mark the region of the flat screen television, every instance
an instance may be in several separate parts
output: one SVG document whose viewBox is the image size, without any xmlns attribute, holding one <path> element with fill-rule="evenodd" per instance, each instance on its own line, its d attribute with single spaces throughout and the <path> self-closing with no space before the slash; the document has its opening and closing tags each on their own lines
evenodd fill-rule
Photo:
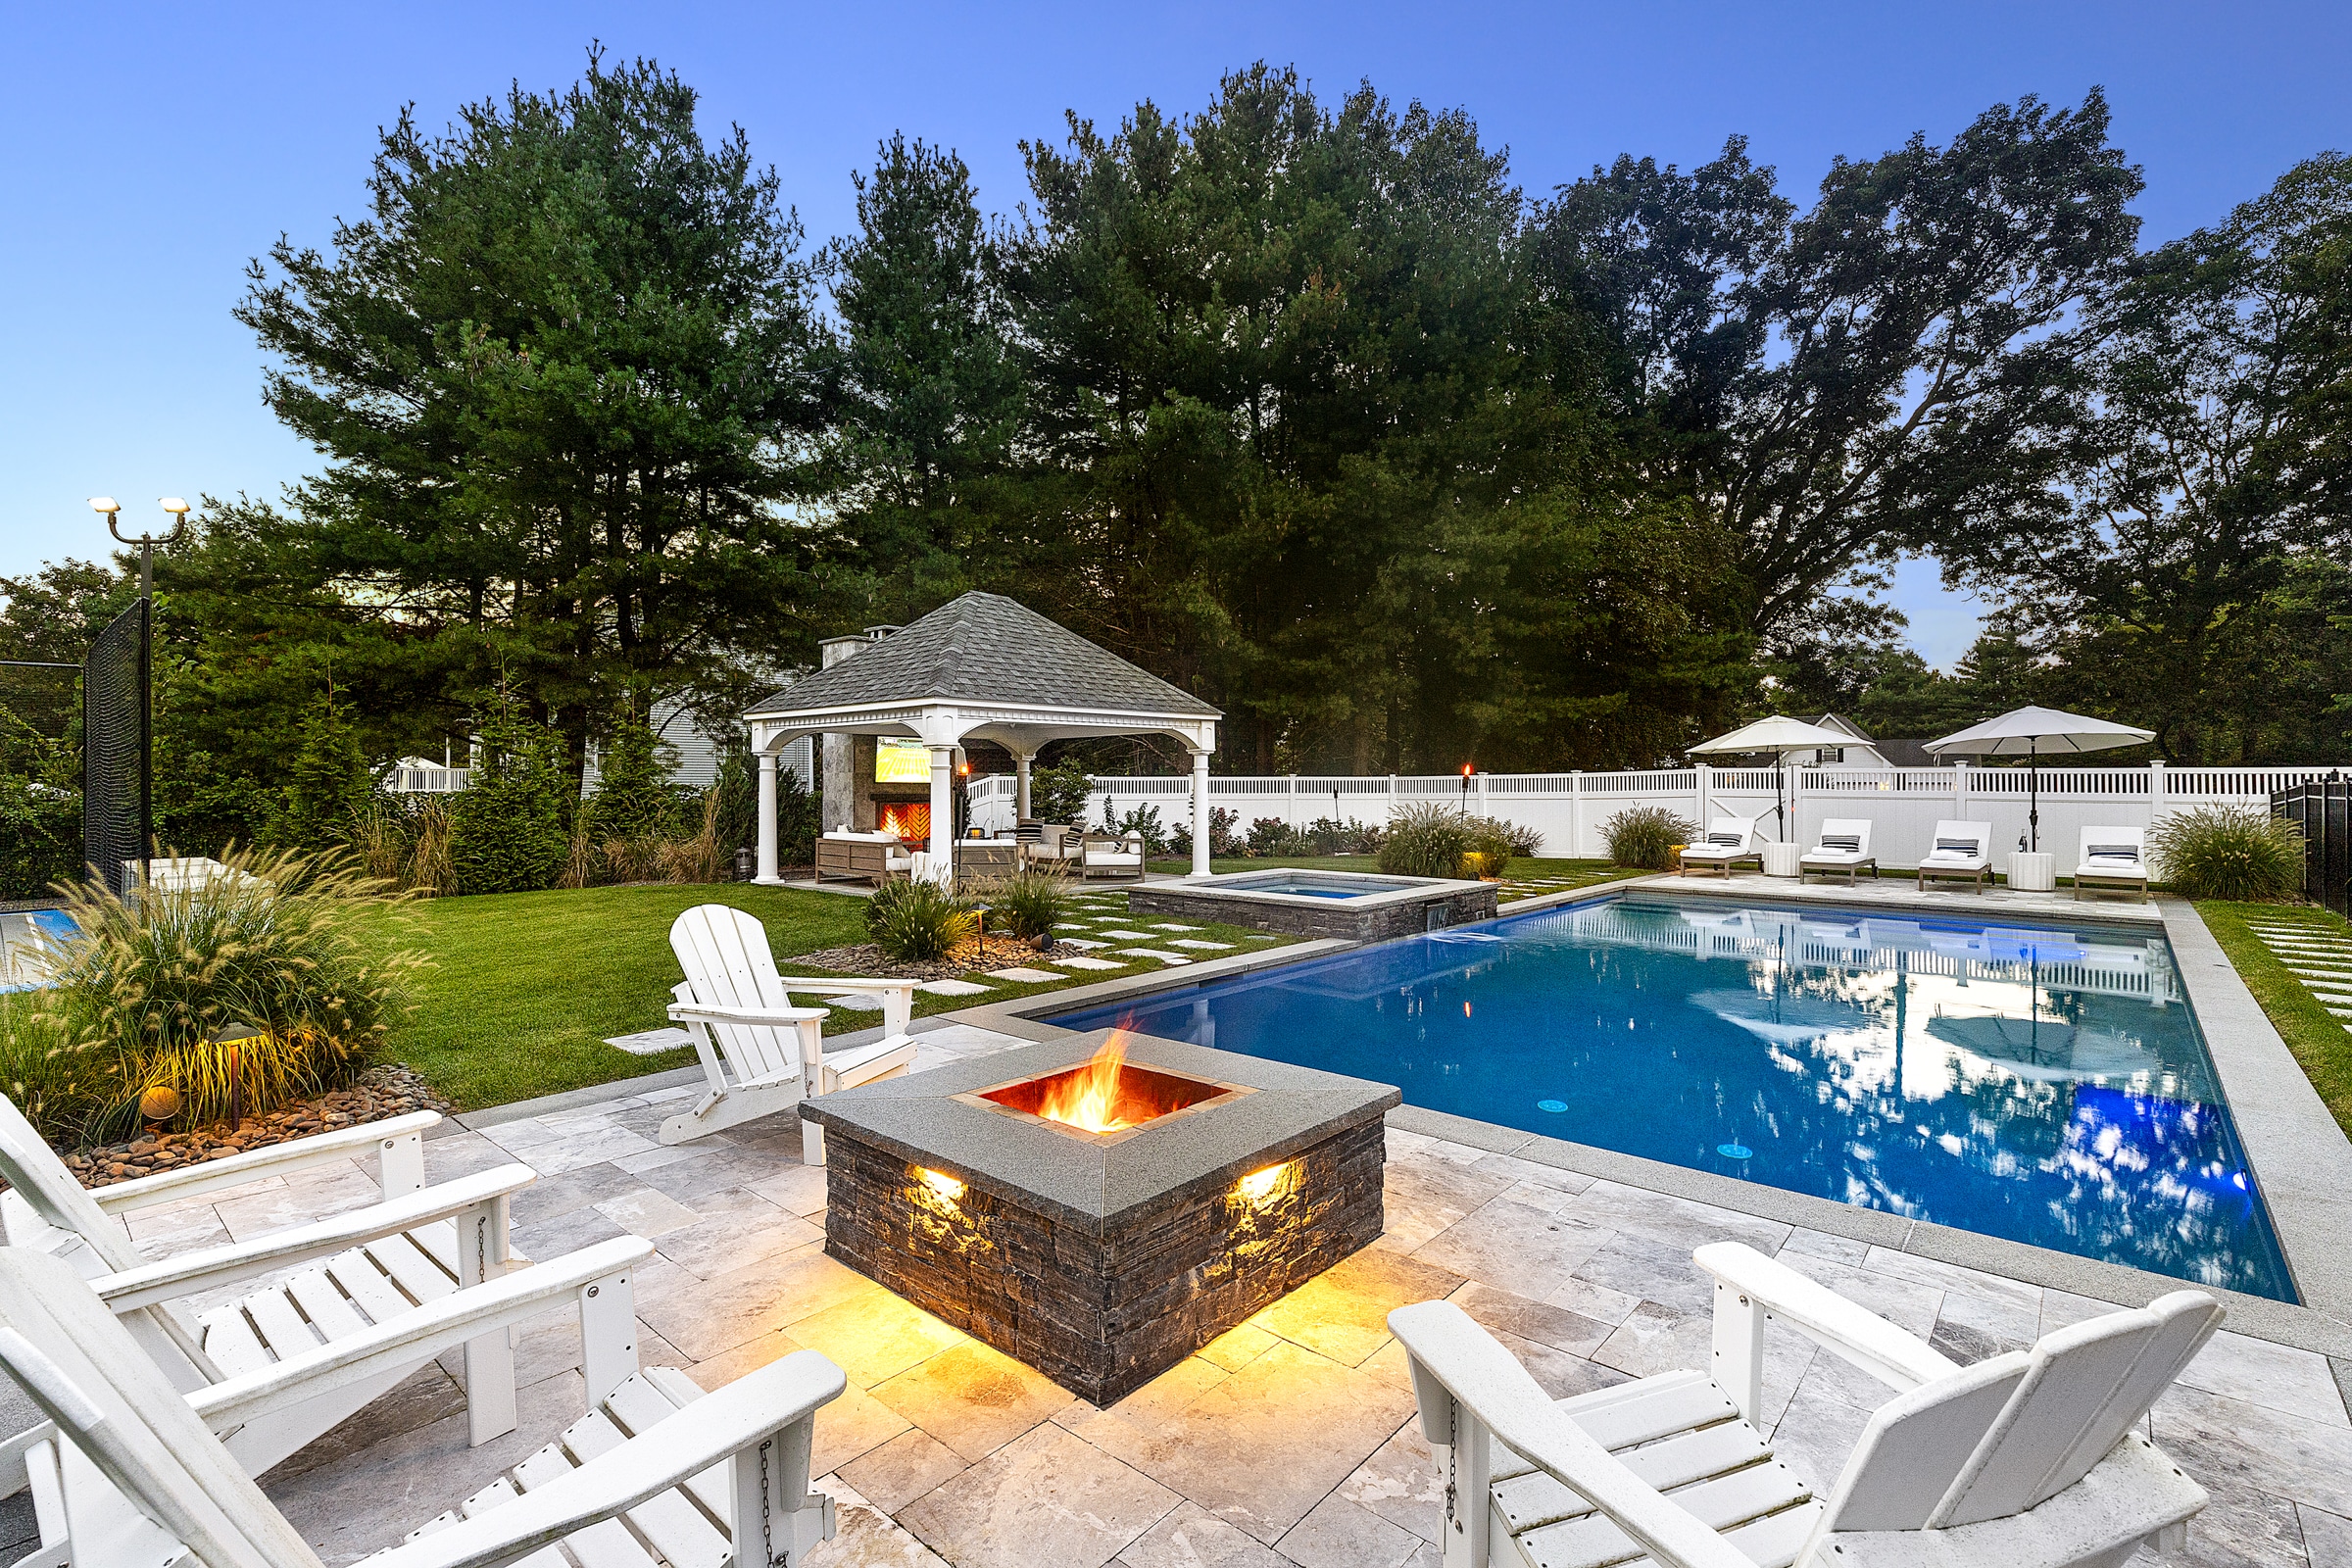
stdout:
<svg viewBox="0 0 2352 1568">
<path fill-rule="evenodd" d="M 931 775 L 929 750 L 921 741 L 906 739 L 879 738 L 876 743 L 874 783 L 929 783 Z"/>
</svg>

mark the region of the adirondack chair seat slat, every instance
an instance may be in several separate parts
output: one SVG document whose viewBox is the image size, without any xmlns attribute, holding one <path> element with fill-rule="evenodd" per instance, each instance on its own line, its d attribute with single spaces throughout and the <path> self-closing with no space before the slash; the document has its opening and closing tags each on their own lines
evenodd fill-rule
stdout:
<svg viewBox="0 0 2352 1568">
<path fill-rule="evenodd" d="M 360 1332 L 370 1325 L 370 1320 L 337 1289 L 332 1276 L 325 1268 L 307 1269 L 291 1278 L 286 1287 L 303 1314 L 327 1343 Z"/>
<path fill-rule="evenodd" d="M 1681 1370 L 1565 1400 L 1549 1401 L 1512 1353 L 1450 1302 L 1399 1306 L 1388 1321 L 1407 1351 L 1422 1434 L 1437 1449 L 1448 1499 L 1441 1533 L 1446 1568 L 1608 1568 L 1655 1561 L 1678 1568 L 2118 1568 L 2143 1544 L 2175 1549 L 2206 1495 L 2135 1430 L 2151 1406 L 2217 1329 L 2223 1310 L 2210 1297 L 2188 1290 L 2051 1332 L 2034 1348 L 1964 1366 L 1791 1268 L 1735 1243 L 1699 1248 L 1694 1261 L 1716 1279 L 1712 1376 Z M 1827 1495 L 1778 1458 L 1755 1427 L 1767 1328 L 1797 1333 L 1896 1391 L 1870 1418 Z"/>
</svg>

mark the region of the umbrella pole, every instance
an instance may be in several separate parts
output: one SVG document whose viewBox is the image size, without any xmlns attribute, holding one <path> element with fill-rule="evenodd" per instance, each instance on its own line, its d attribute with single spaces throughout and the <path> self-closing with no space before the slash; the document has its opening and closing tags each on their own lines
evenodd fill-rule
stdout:
<svg viewBox="0 0 2352 1568">
<path fill-rule="evenodd" d="M 2030 738 L 2030 848 L 2032 852 L 2038 852 L 2038 805 L 2037 786 L 2038 778 L 2037 738 Z"/>
</svg>

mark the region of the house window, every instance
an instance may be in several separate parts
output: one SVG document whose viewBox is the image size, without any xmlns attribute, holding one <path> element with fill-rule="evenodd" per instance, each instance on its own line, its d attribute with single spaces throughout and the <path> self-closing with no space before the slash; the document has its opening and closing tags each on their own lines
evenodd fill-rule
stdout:
<svg viewBox="0 0 2352 1568">
<path fill-rule="evenodd" d="M 1838 764 L 1843 761 L 1843 748 L 1824 748 L 1817 753 L 1817 765 L 1825 765 Z"/>
</svg>

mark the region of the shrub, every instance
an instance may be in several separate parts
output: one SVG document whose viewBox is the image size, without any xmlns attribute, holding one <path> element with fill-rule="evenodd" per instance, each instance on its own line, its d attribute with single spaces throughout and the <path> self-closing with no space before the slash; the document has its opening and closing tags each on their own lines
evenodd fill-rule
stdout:
<svg viewBox="0 0 2352 1568">
<path fill-rule="evenodd" d="M 1082 824 L 1093 790 L 1091 776 L 1084 767 L 1073 761 L 1033 768 L 1031 778 L 1031 817 L 1040 822 L 1072 825 Z"/>
<path fill-rule="evenodd" d="M 1249 853 L 1256 857 L 1299 857 L 1310 856 L 1316 853 L 1311 839 L 1292 827 L 1281 818 L 1266 817 L 1252 820 L 1247 842 Z"/>
<path fill-rule="evenodd" d="M 1002 929 L 1027 941 L 1044 938 L 1066 911 L 1070 880 L 1059 865 L 1023 867 L 1010 875 L 980 886 L 976 891 L 989 907 L 989 919 Z"/>
<path fill-rule="evenodd" d="M 1318 856 L 1378 853 L 1383 835 L 1380 827 L 1349 819 L 1319 818 L 1302 831 L 1311 847 L 1308 853 Z"/>
<path fill-rule="evenodd" d="M 1468 836 L 1466 856 L 1476 858 L 1475 873 L 1486 876 L 1501 876 L 1519 849 L 1511 824 L 1488 817 L 1469 817 L 1463 823 Z"/>
<path fill-rule="evenodd" d="M 1116 813 L 1113 804 L 1105 799 L 1105 831 L 1122 838 L 1131 832 L 1140 835 L 1148 856 L 1157 857 L 1166 854 L 1171 840 L 1160 819 L 1157 808 L 1150 805 L 1140 806 L 1122 816 Z"/>
<path fill-rule="evenodd" d="M 1464 818 L 1446 806 L 1434 802 L 1396 808 L 1392 814 L 1379 853 L 1378 867 L 1389 874 L 1450 878 L 1460 873 L 1462 857 L 1470 848 L 1470 832 Z"/>
<path fill-rule="evenodd" d="M 569 845 L 564 822 L 566 782 L 560 764 L 561 741 L 551 731 L 522 717 L 503 699 L 480 729 L 467 788 L 451 799 L 450 858 L 457 889 L 468 895 L 548 888 L 566 868 Z"/>
<path fill-rule="evenodd" d="M 2253 807 L 2210 806 L 2173 813 L 2161 819 L 2148 833 L 2148 850 L 2156 870 L 2174 890 L 2189 898 L 2271 903 L 2293 896 L 2302 884 L 2304 842 L 2295 824 Z"/>
<path fill-rule="evenodd" d="M 1692 843 L 1698 829 L 1669 809 L 1655 807 L 1624 808 L 1607 819 L 1601 826 L 1612 862 L 1622 867 L 1652 870 L 1670 869 L 1673 846 Z"/>
<path fill-rule="evenodd" d="M 0 901 L 40 898 L 52 884 L 70 882 L 82 872 L 82 801 L 79 792 L 30 779 L 0 775 Z"/>
<path fill-rule="evenodd" d="M 729 872 L 729 856 L 721 850 L 718 832 L 718 793 L 714 786 L 701 797 L 700 825 L 696 831 L 665 840 L 659 851 L 659 868 L 665 881 L 680 884 L 706 884 L 723 881 Z"/>
<path fill-rule="evenodd" d="M 387 884 L 362 874 L 347 855 L 231 851 L 221 858 L 232 873 L 187 888 L 135 887 L 119 899 L 90 886 L 72 892 L 63 906 L 80 929 L 56 952 L 48 972 L 55 988 L 36 1004 L 36 1030 L 46 1038 L 48 1080 L 64 1092 L 46 1097 L 52 1125 L 72 1115 L 74 1133 L 90 1140 L 135 1125 L 137 1100 L 146 1088 L 164 1084 L 181 1093 L 188 1126 L 220 1118 L 227 1109 L 227 1051 L 210 1042 L 220 1032 L 250 1025 L 262 1034 L 238 1049 L 244 1108 L 252 1114 L 347 1080 L 363 1068 L 408 1006 L 407 981 L 424 959 L 407 952 L 379 957 L 353 930 L 359 918 L 389 901 Z"/>
<path fill-rule="evenodd" d="M 928 962 L 941 960 L 973 936 L 978 922 L 965 900 L 926 879 L 906 878 L 887 881 L 866 904 L 865 920 L 867 930 L 887 956 L 904 961 Z"/>
</svg>

